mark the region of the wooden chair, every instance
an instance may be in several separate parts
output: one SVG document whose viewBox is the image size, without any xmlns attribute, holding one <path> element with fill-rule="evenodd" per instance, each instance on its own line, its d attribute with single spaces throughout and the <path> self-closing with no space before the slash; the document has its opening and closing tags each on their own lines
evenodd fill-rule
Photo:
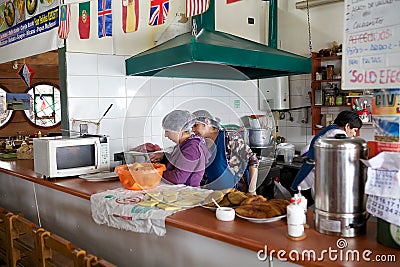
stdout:
<svg viewBox="0 0 400 267">
<path fill-rule="evenodd" d="M 39 234 L 39 245 L 40 247 L 39 264 L 40 267 L 64 267 L 68 266 L 79 267 L 85 267 L 85 261 L 86 251 L 83 250 L 77 247 L 67 240 L 53 233 L 46 231 Z"/>
<path fill-rule="evenodd" d="M 115 267 L 117 266 L 101 258 L 91 254 L 88 254 L 85 258 L 85 267 Z"/>
<path fill-rule="evenodd" d="M 6 222 L 13 214 L 5 209 L 0 207 L 0 264 L 4 263 L 4 264 L 8 265 L 8 261 L 9 241 L 8 243 L 9 237 L 9 230 Z"/>
<path fill-rule="evenodd" d="M 33 267 L 38 266 L 38 262 L 39 256 L 37 233 L 44 231 L 42 228 L 40 228 L 30 221 L 20 215 L 10 215 L 6 221 L 6 227 L 9 227 L 9 235 L 8 239 L 9 245 L 9 249 L 8 258 L 9 266 L 15 267 L 16 266 L 26 266 Z"/>
</svg>

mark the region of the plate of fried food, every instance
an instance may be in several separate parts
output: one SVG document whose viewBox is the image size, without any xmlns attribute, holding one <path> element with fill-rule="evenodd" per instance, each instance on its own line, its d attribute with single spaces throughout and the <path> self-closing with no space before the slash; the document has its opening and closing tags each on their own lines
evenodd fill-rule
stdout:
<svg viewBox="0 0 400 267">
<path fill-rule="evenodd" d="M 202 207 L 210 210 L 215 211 L 217 208 L 215 204 L 212 200 L 213 199 L 217 202 L 219 206 L 224 207 L 232 207 L 234 208 L 238 206 L 246 199 L 250 197 L 250 195 L 244 193 L 234 188 L 227 188 L 229 189 L 216 190 L 210 193 L 204 200 L 200 205 Z"/>
<path fill-rule="evenodd" d="M 268 200 L 264 197 L 260 195 L 256 195 L 258 196 L 253 196 L 243 201 L 235 210 L 238 217 L 249 221 L 255 223 L 264 223 L 273 222 L 281 219 L 286 217 L 286 211 L 287 207 L 290 203 L 289 201 L 282 199 L 272 199 Z"/>
</svg>

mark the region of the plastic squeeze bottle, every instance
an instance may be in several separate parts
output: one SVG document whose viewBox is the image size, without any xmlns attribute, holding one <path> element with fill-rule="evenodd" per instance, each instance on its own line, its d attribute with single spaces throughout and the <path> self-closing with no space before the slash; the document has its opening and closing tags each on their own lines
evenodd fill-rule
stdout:
<svg viewBox="0 0 400 267">
<path fill-rule="evenodd" d="M 304 235 L 304 229 L 305 215 L 304 210 L 300 205 L 300 199 L 296 197 L 292 197 L 294 198 L 291 198 L 291 204 L 287 206 L 287 217 L 288 231 L 288 235 L 291 237 L 300 237 Z"/>
</svg>

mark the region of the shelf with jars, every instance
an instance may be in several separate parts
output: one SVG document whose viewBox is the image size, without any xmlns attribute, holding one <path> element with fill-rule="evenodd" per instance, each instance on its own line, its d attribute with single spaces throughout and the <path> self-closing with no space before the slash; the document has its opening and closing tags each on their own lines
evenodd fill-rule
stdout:
<svg viewBox="0 0 400 267">
<path fill-rule="evenodd" d="M 312 102 L 312 134 L 315 135 L 322 129 L 331 123 L 339 112 L 346 109 L 350 110 L 354 110 L 358 112 L 364 123 L 371 123 L 370 107 L 372 99 L 370 95 L 366 95 L 363 90 L 349 91 L 341 90 L 341 71 L 342 55 L 327 56 L 323 56 L 319 53 L 312 53 L 312 80 L 311 84 Z"/>
</svg>

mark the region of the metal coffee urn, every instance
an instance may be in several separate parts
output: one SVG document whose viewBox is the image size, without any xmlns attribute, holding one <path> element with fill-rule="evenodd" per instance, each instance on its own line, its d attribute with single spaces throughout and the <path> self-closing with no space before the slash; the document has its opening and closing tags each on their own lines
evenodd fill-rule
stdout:
<svg viewBox="0 0 400 267">
<path fill-rule="evenodd" d="M 338 134 L 334 137 L 330 138 L 321 138 L 316 141 L 314 146 L 315 150 L 315 224 L 316 230 L 321 233 L 346 237 L 353 237 L 366 232 L 366 198 L 364 191 L 367 169 L 359 159 L 367 159 L 368 155 L 368 149 L 366 141 L 361 138 L 355 137 L 347 137 L 343 134 Z"/>
</svg>

